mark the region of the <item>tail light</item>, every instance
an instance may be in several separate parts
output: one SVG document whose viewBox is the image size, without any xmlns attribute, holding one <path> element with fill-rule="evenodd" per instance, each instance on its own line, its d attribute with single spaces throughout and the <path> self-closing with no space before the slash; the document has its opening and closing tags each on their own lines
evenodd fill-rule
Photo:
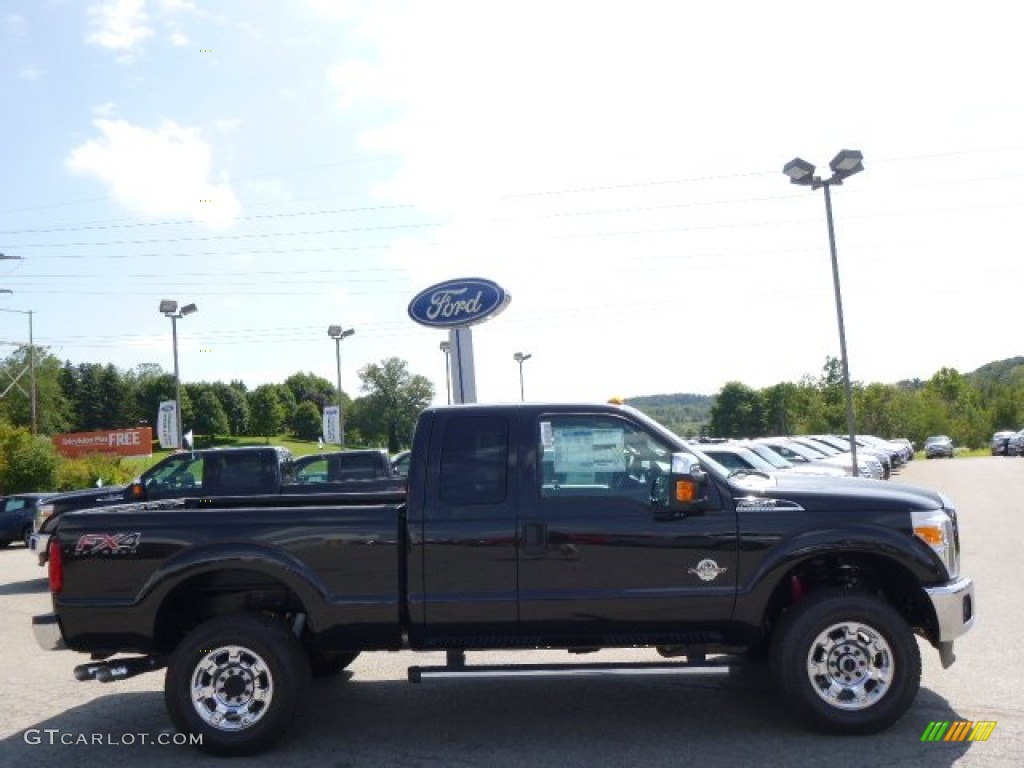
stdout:
<svg viewBox="0 0 1024 768">
<path fill-rule="evenodd" d="M 55 536 L 50 539 L 48 557 L 48 570 L 49 586 L 50 592 L 56 594 L 62 590 L 64 578 L 63 559 L 61 547 Z"/>
</svg>

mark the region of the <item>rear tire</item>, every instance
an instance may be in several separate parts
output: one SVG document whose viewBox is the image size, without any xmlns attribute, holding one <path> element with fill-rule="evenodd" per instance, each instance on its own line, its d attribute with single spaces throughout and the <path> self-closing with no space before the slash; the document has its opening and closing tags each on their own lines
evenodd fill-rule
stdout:
<svg viewBox="0 0 1024 768">
<path fill-rule="evenodd" d="M 308 685 L 309 663 L 301 644 L 283 623 L 266 616 L 237 614 L 211 619 L 190 632 L 178 646 L 171 658 L 165 680 L 165 703 L 172 721 L 180 732 L 202 736 L 201 750 L 218 755 L 249 755 L 265 749 L 280 738 L 287 728 Z"/>
<path fill-rule="evenodd" d="M 28 548 L 30 543 L 30 539 L 33 531 L 33 525 L 26 525 L 22 532 L 22 541 L 25 547 Z"/>
<path fill-rule="evenodd" d="M 920 685 L 921 663 L 917 641 L 904 619 L 888 604 L 873 596 L 842 590 L 823 590 L 814 593 L 792 606 L 778 625 L 772 645 L 773 676 L 780 691 L 800 713 L 820 729 L 834 733 L 856 734 L 873 733 L 889 727 L 907 711 L 916 696 Z"/>
</svg>

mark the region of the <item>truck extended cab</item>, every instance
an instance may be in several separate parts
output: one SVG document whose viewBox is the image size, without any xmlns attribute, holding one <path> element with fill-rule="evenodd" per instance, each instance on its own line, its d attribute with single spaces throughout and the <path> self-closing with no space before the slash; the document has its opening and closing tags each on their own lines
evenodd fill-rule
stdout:
<svg viewBox="0 0 1024 768">
<path fill-rule="evenodd" d="M 727 470 L 634 409 L 618 405 L 519 404 L 436 407 L 422 413 L 415 432 L 406 502 L 355 502 L 343 496 L 300 494 L 273 498 L 164 500 L 66 514 L 49 546 L 53 612 L 32 618 L 36 637 L 45 649 L 69 648 L 93 656 L 74 670 L 77 679 L 109 682 L 166 666 L 165 701 L 177 729 L 201 736 L 204 751 L 241 755 L 266 748 L 283 733 L 300 703 L 309 675 L 335 673 L 365 650 L 447 650 L 447 665 L 409 668 L 413 683 L 434 677 L 607 672 L 608 664 L 480 666 L 466 663 L 466 650 L 558 648 L 577 653 L 606 647 L 656 647 L 666 660 L 625 666 L 646 673 L 680 674 L 700 665 L 767 656 L 784 698 L 817 727 L 849 734 L 885 729 L 910 707 L 920 686 L 921 664 L 915 633 L 937 648 L 944 667 L 954 662 L 953 641 L 975 622 L 973 582 L 960 573 L 957 514 L 951 501 L 935 491 L 864 479 L 802 477 Z"/>
<path fill-rule="evenodd" d="M 368 449 L 338 451 L 308 455 L 296 459 L 294 466 L 295 482 L 301 485 L 314 485 L 327 484 L 346 483 L 352 492 L 394 491 L 404 487 L 404 478 L 394 470 L 388 453 L 382 450 Z"/>
</svg>

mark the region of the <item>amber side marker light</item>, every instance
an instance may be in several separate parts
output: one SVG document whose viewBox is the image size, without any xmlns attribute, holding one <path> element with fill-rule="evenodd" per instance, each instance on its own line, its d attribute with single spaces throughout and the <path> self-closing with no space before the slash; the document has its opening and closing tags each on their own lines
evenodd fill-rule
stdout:
<svg viewBox="0 0 1024 768">
<path fill-rule="evenodd" d="M 675 497 L 678 502 L 692 502 L 696 498 L 695 489 L 695 484 L 689 481 L 677 481 L 676 486 Z"/>
<path fill-rule="evenodd" d="M 915 534 L 929 545 L 933 547 L 942 546 L 944 543 L 944 533 L 942 527 L 938 525 L 919 525 L 914 527 Z"/>
</svg>

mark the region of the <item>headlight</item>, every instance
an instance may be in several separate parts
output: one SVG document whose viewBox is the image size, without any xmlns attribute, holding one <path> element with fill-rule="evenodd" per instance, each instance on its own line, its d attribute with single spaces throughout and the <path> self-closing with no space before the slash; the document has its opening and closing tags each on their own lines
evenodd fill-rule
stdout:
<svg viewBox="0 0 1024 768">
<path fill-rule="evenodd" d="M 959 555 L 953 529 L 953 523 L 949 515 L 942 509 L 922 512 L 916 511 L 912 513 L 912 523 L 915 535 L 923 541 L 937 554 L 944 564 L 950 579 L 957 579 L 959 570 Z"/>
<path fill-rule="evenodd" d="M 54 512 L 54 505 L 51 504 L 38 505 L 35 518 L 35 527 L 37 531 Z"/>
</svg>

